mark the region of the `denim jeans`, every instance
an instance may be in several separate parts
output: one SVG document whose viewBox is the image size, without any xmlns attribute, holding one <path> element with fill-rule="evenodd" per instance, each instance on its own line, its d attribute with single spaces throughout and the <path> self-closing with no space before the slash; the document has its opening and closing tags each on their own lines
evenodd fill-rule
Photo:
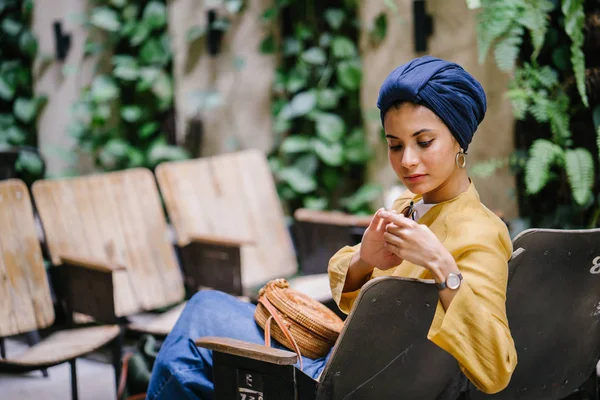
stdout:
<svg viewBox="0 0 600 400">
<path fill-rule="evenodd" d="M 153 368 L 147 396 L 147 400 L 170 399 L 186 400 L 197 399 L 208 400 L 214 398 L 214 386 L 212 380 L 212 351 L 194 346 L 194 340 L 206 336 L 227 337 L 259 344 L 264 344 L 264 332 L 256 323 L 253 318 L 255 306 L 241 301 L 234 297 L 221 292 L 208 290 L 196 293 L 186 305 L 174 328 L 165 340 L 159 352 Z M 315 379 L 319 376 L 329 355 L 315 360 L 303 357 L 303 371 Z M 272 340 L 272 347 L 285 349 L 282 345 Z"/>
</svg>

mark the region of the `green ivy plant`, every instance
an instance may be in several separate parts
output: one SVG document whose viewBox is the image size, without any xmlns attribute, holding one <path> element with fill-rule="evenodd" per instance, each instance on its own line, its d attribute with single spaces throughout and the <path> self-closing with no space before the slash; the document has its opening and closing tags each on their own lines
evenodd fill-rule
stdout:
<svg viewBox="0 0 600 400">
<path fill-rule="evenodd" d="M 84 89 L 78 102 L 74 103 L 73 112 L 74 119 L 69 131 L 77 140 L 81 150 L 92 154 L 97 167 L 107 171 L 143 166 L 153 169 L 159 162 L 189 158 L 188 152 L 183 148 L 167 143 L 168 118 L 172 118 L 173 98 L 173 79 L 171 71 L 172 56 L 167 27 L 167 13 L 165 0 L 106 0 L 96 2 L 85 21 L 86 26 L 97 29 L 101 34 L 89 35 L 100 39 L 89 39 L 85 46 L 85 54 L 89 56 L 101 54 L 100 60 L 110 59 L 108 67 L 98 66 L 99 73 L 88 88 Z"/>
<path fill-rule="evenodd" d="M 366 164 L 372 155 L 363 128 L 359 97 L 362 72 L 359 54 L 356 44 L 358 36 L 357 5 L 352 1 L 343 2 L 337 7 L 331 7 L 323 3 L 279 0 L 262 15 L 265 22 L 279 17 L 283 27 L 282 39 L 278 41 L 273 34 L 266 36 L 259 47 L 263 53 L 281 52 L 282 60 L 277 72 L 273 88 L 273 106 L 275 149 L 269 158 L 277 183 L 278 192 L 292 211 L 300 207 L 320 210 L 335 209 L 355 213 L 371 213 L 369 203 L 380 194 L 381 188 L 377 185 L 363 184 Z M 373 33 L 376 40 L 384 33 L 386 21 L 375 21 Z"/>
<path fill-rule="evenodd" d="M 572 133 L 573 115 L 588 115 L 591 119 L 590 105 L 586 91 L 585 58 L 583 49 L 585 16 L 584 9 L 584 0 L 510 0 L 499 2 L 491 0 L 480 0 L 476 6 L 480 7 L 478 29 L 478 39 L 481 63 L 492 47 L 499 69 L 514 73 L 507 95 L 511 101 L 516 119 L 522 121 L 532 120 L 543 126 L 547 126 L 551 135 L 533 140 L 524 163 L 524 178 L 525 192 L 529 195 L 536 195 L 554 182 L 567 182 L 576 208 L 564 214 L 570 218 L 577 213 L 581 214 L 595 206 L 600 202 L 594 195 L 594 189 L 597 179 L 593 154 L 597 149 L 575 146 Z M 574 81 L 579 98 L 571 96 L 569 89 L 570 81 Z M 565 36 L 571 45 L 562 45 L 557 41 L 560 35 Z M 600 118 L 596 118 L 593 126 L 600 127 Z M 590 225 L 595 225 L 598 218 L 594 216 Z M 529 32 L 529 39 L 524 38 L 525 32 Z M 600 136 L 598 136 L 598 149 L 600 149 Z M 557 214 L 562 211 L 555 207 Z M 573 221 L 563 222 L 569 225 Z M 596 107 L 600 115 L 600 108 Z"/>
<path fill-rule="evenodd" d="M 37 53 L 37 40 L 29 27 L 31 17 L 33 9 L 33 0 L 5 0 L 0 2 L 0 130 L 0 147 L 12 147 L 21 148 L 28 147 L 37 148 L 36 120 L 46 100 L 46 96 L 36 96 L 33 91 L 32 70 L 33 61 Z M 43 173 L 43 162 L 34 152 L 21 151 L 17 160 L 16 169 L 21 177 L 28 183 L 32 183 L 36 179 L 41 178 Z"/>
</svg>

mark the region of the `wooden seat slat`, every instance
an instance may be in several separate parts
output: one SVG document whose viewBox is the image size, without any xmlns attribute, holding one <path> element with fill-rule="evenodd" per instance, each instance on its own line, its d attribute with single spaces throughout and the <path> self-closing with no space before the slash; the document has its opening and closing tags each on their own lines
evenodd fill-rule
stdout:
<svg viewBox="0 0 600 400">
<path fill-rule="evenodd" d="M 15 180 L 0 181 L 0 280 L 0 302 L 2 310 L 0 314 L 0 337 L 12 335 L 46 327 L 52 324 L 54 320 L 54 311 L 45 269 L 41 255 L 41 249 L 38 241 L 29 194 L 27 188 L 21 181 Z"/>
<path fill-rule="evenodd" d="M 120 331 L 118 325 L 104 325 L 67 330 L 55 332 L 46 338 L 41 342 L 29 348 L 24 352 L 13 357 L 5 360 L 0 359 L 0 363 L 27 366 L 46 366 L 55 365 L 75 358 L 84 355 L 97 349 L 108 343 L 118 335 Z"/>
</svg>

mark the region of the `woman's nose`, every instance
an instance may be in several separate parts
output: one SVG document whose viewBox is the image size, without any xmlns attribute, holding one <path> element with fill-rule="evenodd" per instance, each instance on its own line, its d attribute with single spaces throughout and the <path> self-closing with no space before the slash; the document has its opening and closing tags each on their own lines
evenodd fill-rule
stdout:
<svg viewBox="0 0 600 400">
<path fill-rule="evenodd" d="M 401 163 L 404 168 L 409 168 L 413 167 L 418 164 L 418 159 L 416 153 L 409 148 L 408 147 L 403 151 Z"/>
</svg>

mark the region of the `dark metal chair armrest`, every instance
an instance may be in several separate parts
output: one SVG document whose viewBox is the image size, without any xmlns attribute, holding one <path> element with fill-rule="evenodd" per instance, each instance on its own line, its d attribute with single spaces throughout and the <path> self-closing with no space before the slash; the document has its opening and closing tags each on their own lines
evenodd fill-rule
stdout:
<svg viewBox="0 0 600 400">
<path fill-rule="evenodd" d="M 195 343 L 198 347 L 202 347 L 211 350 L 223 353 L 278 365 L 294 365 L 298 360 L 297 354 L 289 351 L 273 348 L 229 338 L 217 337 L 204 337 L 196 340 Z"/>
</svg>

